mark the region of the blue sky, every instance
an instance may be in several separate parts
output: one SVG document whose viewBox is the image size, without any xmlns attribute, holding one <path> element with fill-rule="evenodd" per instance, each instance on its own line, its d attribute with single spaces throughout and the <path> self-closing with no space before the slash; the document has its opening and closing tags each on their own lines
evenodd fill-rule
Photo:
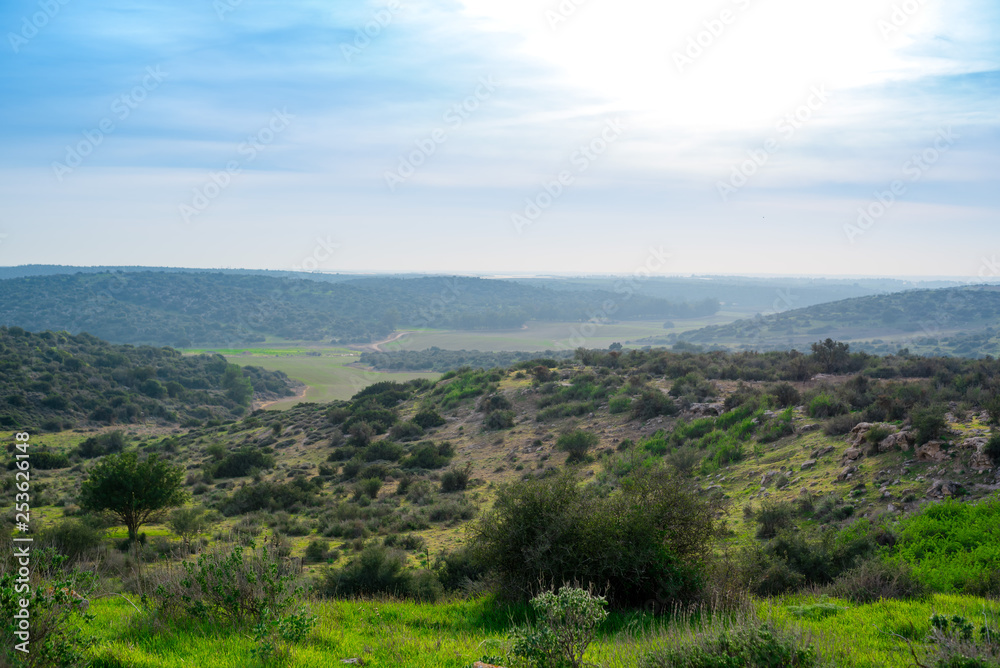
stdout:
<svg viewBox="0 0 1000 668">
<path fill-rule="evenodd" d="M 0 263 L 115 264 L 363 271 L 513 273 L 630 273 L 666 251 L 670 261 L 654 263 L 659 273 L 995 276 L 998 236 L 1000 144 L 1000 6 L 985 0 L 844 0 L 835 4 L 794 0 L 724 0 L 715 4 L 642 0 L 497 0 L 354 2 L 240 0 L 150 1 L 11 0 L 0 5 Z"/>
</svg>

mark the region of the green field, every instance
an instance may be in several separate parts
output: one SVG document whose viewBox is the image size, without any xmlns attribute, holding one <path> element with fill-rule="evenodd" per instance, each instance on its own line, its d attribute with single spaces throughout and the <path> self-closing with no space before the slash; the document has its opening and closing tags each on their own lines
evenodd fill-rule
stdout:
<svg viewBox="0 0 1000 668">
<path fill-rule="evenodd" d="M 446 667 L 465 668 L 497 648 L 515 622 L 524 620 L 524 607 L 509 607 L 482 599 L 431 604 L 385 600 L 313 602 L 310 607 L 319 620 L 306 642 L 295 645 L 287 665 L 315 668 L 341 664 L 345 659 L 361 659 L 368 666 Z M 906 638 L 911 639 L 918 656 L 924 657 L 930 647 L 922 641 L 931 630 L 929 619 L 934 612 L 982 620 L 986 614 L 991 619 L 1000 612 L 996 602 L 968 596 L 937 595 L 925 601 L 886 600 L 857 606 L 845 601 L 804 596 L 772 601 L 756 600 L 754 619 L 767 620 L 816 646 L 818 653 L 832 665 L 865 668 L 903 667 L 914 664 Z M 243 667 L 261 665 L 252 654 L 254 643 L 248 636 L 205 622 L 174 623 L 168 627 L 142 614 L 120 597 L 96 600 L 91 610 L 97 618 L 85 630 L 98 636 L 99 644 L 93 653 L 108 665 L 136 668 L 163 668 L 187 666 Z M 693 633 L 688 623 L 672 623 L 669 617 L 654 618 L 642 613 L 613 613 L 586 654 L 586 659 L 603 668 L 636 667 L 649 650 L 677 645 Z M 822 616 L 801 615 L 802 608 L 818 602 L 829 607 Z"/>
<path fill-rule="evenodd" d="M 399 350 L 420 350 L 436 347 L 446 350 L 513 351 L 541 352 L 548 350 L 572 350 L 579 347 L 597 349 L 606 348 L 613 343 L 683 332 L 711 325 L 728 323 L 746 315 L 726 312 L 712 317 L 686 320 L 673 320 L 674 327 L 667 329 L 663 327 L 664 321 L 636 321 L 601 324 L 562 322 L 529 322 L 522 330 L 476 331 L 434 330 L 429 329 L 410 332 L 397 341 L 382 345 L 381 349 L 387 352 Z"/>
<path fill-rule="evenodd" d="M 256 366 L 275 371 L 281 371 L 308 386 L 305 395 L 280 401 L 267 407 L 277 409 L 285 409 L 303 401 L 322 402 L 348 399 L 362 389 L 377 382 L 388 380 L 403 382 L 417 378 L 437 379 L 440 375 L 435 373 L 395 373 L 367 371 L 351 365 L 359 362 L 360 352 L 341 347 L 307 347 L 301 344 L 277 345 L 266 348 L 231 349 L 185 351 L 190 353 L 199 352 L 216 352 L 223 355 L 231 362 L 245 366 Z"/>
</svg>

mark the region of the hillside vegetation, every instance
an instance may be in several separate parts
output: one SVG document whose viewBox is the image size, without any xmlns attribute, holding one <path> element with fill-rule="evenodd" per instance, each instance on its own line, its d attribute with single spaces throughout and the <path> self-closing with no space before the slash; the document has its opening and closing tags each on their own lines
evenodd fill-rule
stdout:
<svg viewBox="0 0 1000 668">
<path fill-rule="evenodd" d="M 3 428 L 57 431 L 74 427 L 148 422 L 166 424 L 199 424 L 206 419 L 230 420 L 246 413 L 253 399 L 266 400 L 291 395 L 295 383 L 282 373 L 230 364 L 220 355 L 183 356 L 173 349 L 110 344 L 87 334 L 73 336 L 63 332 L 31 333 L 17 327 L 0 327 L 0 424 Z"/>
<path fill-rule="evenodd" d="M 974 357 L 1000 354 L 1000 289 L 996 286 L 971 286 L 930 290 L 918 290 L 849 299 L 781 312 L 723 325 L 711 326 L 678 335 L 672 340 L 704 345 L 718 345 L 741 349 L 771 350 L 800 348 L 819 338 L 830 338 L 851 342 L 856 349 L 876 354 L 891 354 L 906 346 L 912 353 Z"/>
<path fill-rule="evenodd" d="M 87 333 L 118 343 L 199 347 L 233 347 L 275 338 L 339 343 L 377 340 L 390 334 L 398 327 L 430 327 L 465 330 L 519 328 L 530 319 L 584 321 L 607 304 L 614 304 L 616 319 L 654 319 L 711 314 L 719 308 L 717 302 L 673 303 L 661 299 L 609 291 L 561 292 L 504 281 L 467 278 L 370 278 L 332 282 L 250 275 L 186 272 L 135 272 L 131 273 L 54 275 L 0 280 L 0 325 L 21 327 L 33 331 L 49 330 Z"/>
<path fill-rule="evenodd" d="M 299 405 L 286 412 L 257 411 L 242 419 L 163 436 L 130 434 L 37 436 L 35 446 L 67 459 L 61 468 L 35 471 L 36 509 L 48 519 L 37 542 L 73 554 L 66 567 L 102 573 L 92 590 L 143 602 L 129 613 L 117 599 L 97 604 L 101 620 L 125 614 L 125 622 L 102 626 L 98 644 L 84 651 L 108 665 L 179 665 L 219 653 L 218 666 L 276 656 L 292 665 L 321 665 L 353 658 L 372 665 L 471 665 L 476 659 L 538 667 L 547 632 L 524 604 L 538 592 L 568 582 L 594 586 L 612 610 L 585 657 L 604 666 L 727 665 L 725 656 L 757 656 L 768 665 L 905 666 L 917 655 L 926 666 L 983 665 L 946 663 L 957 655 L 989 657 L 1000 610 L 1000 554 L 995 550 L 1000 442 L 992 425 L 1000 415 L 1000 361 L 860 354 L 832 339 L 814 344 L 811 354 L 578 350 L 571 360 L 529 359 L 506 368 L 454 370 L 437 381 L 379 382 L 344 402 Z M 180 465 L 191 504 L 144 528 L 131 544 L 122 529 L 81 508 L 81 487 L 118 454 L 91 455 L 103 437 L 127 452 Z M 272 573 L 259 589 L 241 585 L 246 572 Z M 241 618 L 230 617 L 223 592 L 241 602 Z M 675 616 L 677 608 L 723 612 L 718 616 Z M 175 630 L 171 640 L 153 639 L 167 619 Z M 415 603 L 381 603 L 379 596 Z"/>
</svg>

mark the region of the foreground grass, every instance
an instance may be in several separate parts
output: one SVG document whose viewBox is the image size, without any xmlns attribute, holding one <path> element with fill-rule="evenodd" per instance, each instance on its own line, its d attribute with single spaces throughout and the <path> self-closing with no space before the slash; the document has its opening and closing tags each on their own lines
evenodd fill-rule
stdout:
<svg viewBox="0 0 1000 668">
<path fill-rule="evenodd" d="M 320 619 L 309 639 L 294 648 L 289 666 L 316 668 L 338 665 L 342 659 L 361 658 L 367 666 L 447 667 L 464 668 L 492 651 L 514 624 L 526 620 L 527 608 L 501 606 L 486 598 L 433 605 L 404 602 L 335 601 L 313 604 L 312 610 Z M 962 615 L 979 624 L 1000 614 L 1000 603 L 967 596 L 937 595 L 925 601 L 884 601 L 865 605 L 801 596 L 778 601 L 759 601 L 755 604 L 757 619 L 768 620 L 813 643 L 831 665 L 867 668 L 914 665 L 909 647 L 902 637 L 911 640 L 922 661 L 927 651 L 923 641 L 929 633 L 931 614 Z M 125 666 L 139 668 L 209 666 L 221 668 L 249 668 L 263 664 L 253 655 L 254 642 L 246 635 L 205 622 L 167 623 L 148 622 L 126 600 L 115 598 L 95 601 L 91 609 L 96 618 L 87 628 L 100 639 L 92 654 L 98 667 Z M 587 659 L 607 668 L 636 666 L 650 650 L 684 643 L 700 632 L 730 624 L 729 618 L 705 619 L 691 616 L 673 620 L 637 614 L 612 614 L 588 652 Z"/>
</svg>

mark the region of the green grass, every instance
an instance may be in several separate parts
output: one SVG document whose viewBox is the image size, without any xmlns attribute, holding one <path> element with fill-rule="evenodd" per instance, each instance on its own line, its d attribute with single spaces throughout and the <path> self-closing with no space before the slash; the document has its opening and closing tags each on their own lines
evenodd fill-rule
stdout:
<svg viewBox="0 0 1000 668">
<path fill-rule="evenodd" d="M 547 350 L 572 350 L 582 345 L 588 348 L 606 348 L 612 343 L 648 337 L 654 337 L 734 320 L 734 317 L 717 316 L 713 318 L 674 321 L 675 328 L 663 329 L 664 321 L 634 321 L 596 325 L 592 336 L 587 336 L 583 344 L 579 339 L 582 334 L 591 334 L 590 328 L 584 328 L 584 323 L 530 322 L 521 330 L 480 331 L 420 330 L 408 334 L 399 340 L 382 346 L 384 351 L 405 350 L 423 350 L 434 346 L 447 350 L 515 351 L 541 352 Z"/>
<path fill-rule="evenodd" d="M 436 373 L 393 373 L 368 371 L 351 365 L 358 362 L 361 353 L 340 347 L 318 348 L 290 347 L 219 351 L 230 361 L 237 364 L 258 366 L 269 370 L 280 371 L 308 386 L 305 396 L 283 400 L 270 407 L 276 409 L 285 409 L 303 401 L 324 402 L 347 399 L 366 387 L 378 382 L 388 380 L 403 382 L 417 378 L 437 379 L 440 375 Z"/>
<path fill-rule="evenodd" d="M 320 620 L 307 641 L 294 647 L 291 665 L 306 668 L 326 668 L 348 658 L 362 658 L 367 666 L 389 666 L 463 668 L 493 651 L 515 621 L 525 620 L 525 608 L 500 606 L 487 599 L 436 604 L 384 601 L 333 601 L 312 604 L 312 611 Z M 816 605 L 817 599 L 807 596 L 756 602 L 758 616 L 807 636 L 836 665 L 852 665 L 861 668 L 903 667 L 913 665 L 909 647 L 898 635 L 911 640 L 921 658 L 927 653 L 923 639 L 929 634 L 931 614 L 961 615 L 980 624 L 983 616 L 1000 614 L 1000 603 L 967 596 L 937 595 L 925 601 L 885 601 L 859 606 L 838 600 L 823 601 L 840 609 L 812 617 L 794 614 L 803 605 Z M 209 666 L 216 668 L 244 668 L 260 665 L 251 654 L 253 642 L 243 634 L 202 622 L 163 625 L 144 622 L 141 615 L 121 597 L 95 600 L 90 610 L 97 618 L 86 628 L 100 639 L 92 654 L 99 657 L 115 657 L 121 665 L 137 668 Z M 588 660 L 610 668 L 634 666 L 646 651 L 670 641 L 679 630 L 671 627 L 670 618 L 656 618 L 637 613 L 613 613 L 586 655 Z"/>
</svg>

